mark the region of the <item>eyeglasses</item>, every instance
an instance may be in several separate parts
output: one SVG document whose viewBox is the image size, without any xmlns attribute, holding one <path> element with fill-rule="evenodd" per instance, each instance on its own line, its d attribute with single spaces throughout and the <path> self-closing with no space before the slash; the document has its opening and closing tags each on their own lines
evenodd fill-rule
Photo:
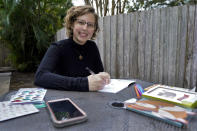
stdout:
<svg viewBox="0 0 197 131">
<path fill-rule="evenodd" d="M 77 24 L 80 24 L 78 25 L 83 26 L 87 24 L 87 27 L 92 29 L 93 28 L 95 27 L 95 24 L 91 22 L 87 22 L 84 20 L 76 19 Z"/>
</svg>

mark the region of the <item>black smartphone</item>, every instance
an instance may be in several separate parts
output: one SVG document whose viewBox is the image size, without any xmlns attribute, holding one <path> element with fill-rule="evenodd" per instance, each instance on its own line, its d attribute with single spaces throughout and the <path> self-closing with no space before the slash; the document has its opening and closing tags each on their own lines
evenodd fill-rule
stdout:
<svg viewBox="0 0 197 131">
<path fill-rule="evenodd" d="M 64 98 L 64 99 L 51 100 L 46 102 L 46 104 L 54 126 L 57 127 L 62 127 L 75 124 L 86 121 L 87 120 L 87 116 L 85 112 L 80 108 L 72 101 L 68 98 Z"/>
</svg>

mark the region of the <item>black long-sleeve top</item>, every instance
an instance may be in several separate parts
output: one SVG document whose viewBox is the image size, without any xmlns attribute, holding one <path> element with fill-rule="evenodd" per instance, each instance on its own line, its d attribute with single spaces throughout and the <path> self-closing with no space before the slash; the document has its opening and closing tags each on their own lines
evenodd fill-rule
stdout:
<svg viewBox="0 0 197 131">
<path fill-rule="evenodd" d="M 104 69 L 103 70 L 103 65 L 100 56 L 99 51 L 96 45 L 93 41 L 88 40 L 84 45 L 80 45 L 74 42 L 72 38 L 67 39 L 63 40 L 51 44 L 41 62 L 36 72 L 35 77 L 35 82 L 34 80 L 35 85 L 40 86 L 45 88 L 56 89 L 64 90 L 81 91 L 89 91 L 88 85 L 88 81 L 87 76 L 90 75 L 89 71 L 85 68 L 87 67 L 96 73 L 102 72 Z M 81 61 L 79 58 L 81 54 L 83 58 Z"/>
</svg>

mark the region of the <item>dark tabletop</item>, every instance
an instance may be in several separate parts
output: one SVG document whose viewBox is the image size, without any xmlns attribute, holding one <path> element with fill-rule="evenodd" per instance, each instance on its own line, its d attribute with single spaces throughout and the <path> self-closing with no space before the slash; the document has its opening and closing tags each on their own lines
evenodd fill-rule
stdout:
<svg viewBox="0 0 197 131">
<path fill-rule="evenodd" d="M 179 128 L 168 124 L 130 111 L 123 109 L 119 109 L 111 107 L 111 103 L 115 101 L 124 101 L 131 98 L 136 97 L 135 92 L 131 90 L 132 86 L 121 91 L 116 94 L 111 93 L 91 92 L 76 92 L 68 91 L 50 90 L 48 89 L 45 97 L 45 101 L 62 98 L 70 98 L 74 102 L 82 109 L 87 113 L 88 119 L 86 122 L 62 128 L 55 128 L 52 123 L 49 115 L 46 108 L 39 109 L 40 112 L 35 114 L 20 117 L 2 122 L 0 122 L 0 130 L 3 131 L 54 131 L 58 130 L 75 131 L 197 131 L 197 117 L 192 118 L 188 128 Z M 0 101 L 9 100 L 11 95 L 15 94 L 17 91 L 11 91 L 3 97 L 0 97 Z M 136 80 L 138 84 L 139 84 L 144 88 L 153 84 L 144 81 Z"/>
</svg>

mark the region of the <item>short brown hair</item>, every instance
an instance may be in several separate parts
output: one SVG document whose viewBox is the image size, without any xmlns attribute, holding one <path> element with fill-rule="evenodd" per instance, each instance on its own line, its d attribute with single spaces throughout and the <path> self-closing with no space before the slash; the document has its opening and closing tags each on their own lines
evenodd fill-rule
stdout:
<svg viewBox="0 0 197 131">
<path fill-rule="evenodd" d="M 84 5 L 86 6 L 74 6 L 70 8 L 67 12 L 67 14 L 65 18 L 64 19 L 64 25 L 66 28 L 66 33 L 69 38 L 72 37 L 73 37 L 73 32 L 72 27 L 77 17 L 87 14 L 89 14 L 90 13 L 94 15 L 95 19 L 95 30 L 91 39 L 94 39 L 99 31 L 98 19 L 98 15 L 95 13 L 95 9 L 92 7 L 88 5 Z"/>
</svg>

